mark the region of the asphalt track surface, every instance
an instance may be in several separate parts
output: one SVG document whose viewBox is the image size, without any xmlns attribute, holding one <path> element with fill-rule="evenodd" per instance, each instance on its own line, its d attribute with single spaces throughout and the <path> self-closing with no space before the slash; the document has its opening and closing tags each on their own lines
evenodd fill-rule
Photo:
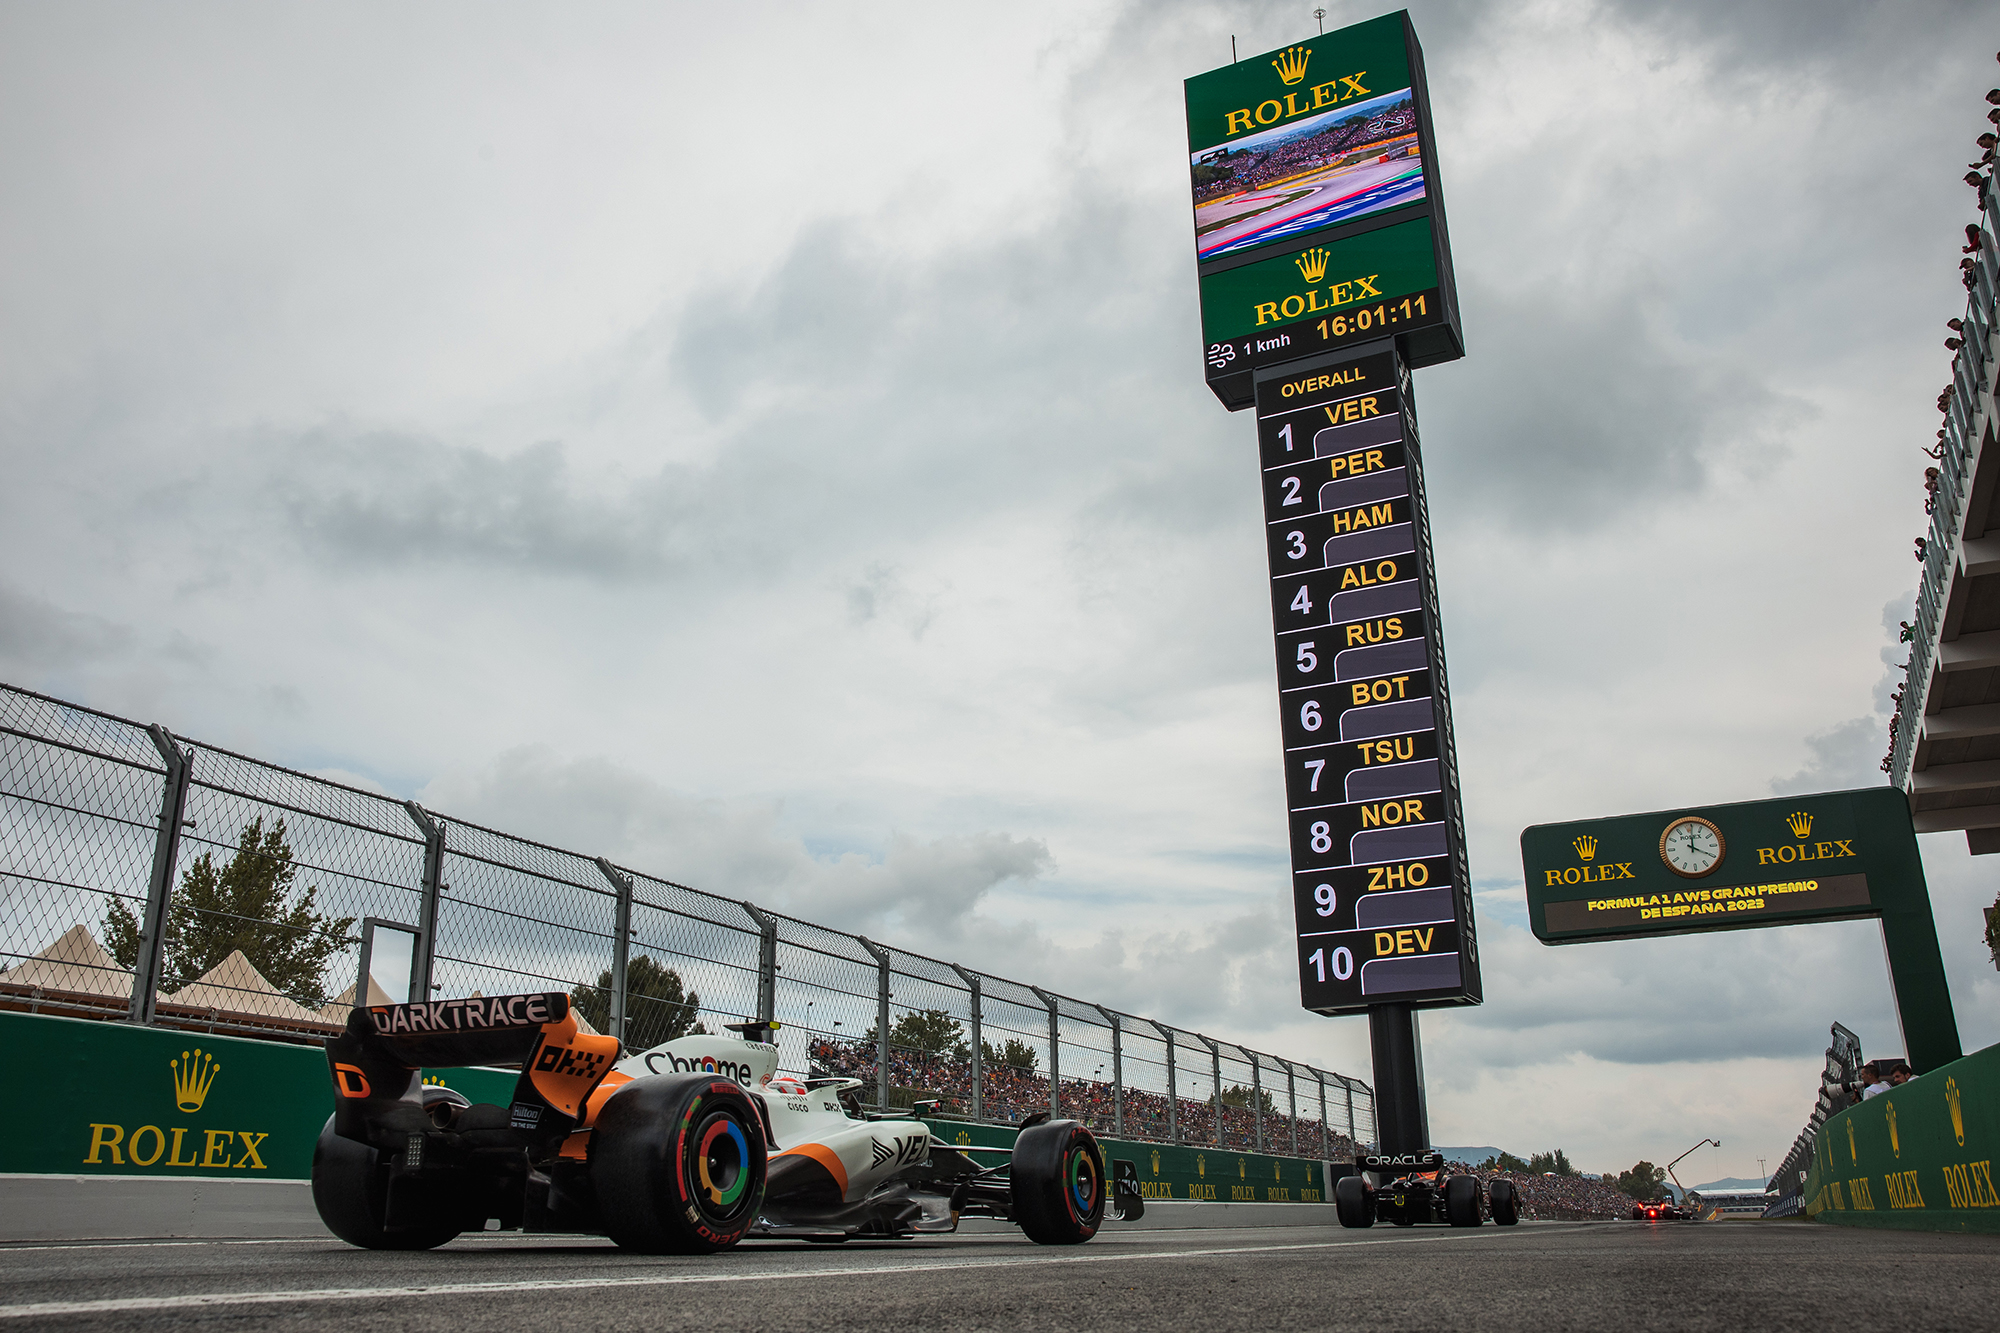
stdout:
<svg viewBox="0 0 2000 1333">
<path fill-rule="evenodd" d="M 593 1329 L 811 1330 L 1160 1328 L 1209 1330 L 1372 1329 L 1772 1329 L 1993 1327 L 2000 1302 L 2000 1238 L 1863 1230 L 1801 1222 L 1711 1224 L 1547 1223 L 1475 1230 L 1318 1227 L 1105 1232 L 1083 1248 L 1042 1248 L 1011 1235 L 958 1236 L 880 1245 L 747 1244 L 725 1255 L 696 1258 L 631 1256 L 589 1239 L 477 1235 L 425 1254 L 371 1254 L 328 1241 L 156 1241 L 0 1246 L 0 1333 L 13 1329 L 287 1329 L 506 1330 Z"/>
</svg>

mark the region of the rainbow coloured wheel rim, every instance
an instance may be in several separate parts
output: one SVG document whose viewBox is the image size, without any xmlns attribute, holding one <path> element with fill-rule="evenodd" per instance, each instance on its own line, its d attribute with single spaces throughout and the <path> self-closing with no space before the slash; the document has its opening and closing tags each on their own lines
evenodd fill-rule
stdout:
<svg viewBox="0 0 2000 1333">
<path fill-rule="evenodd" d="M 1101 1183 L 1094 1153 L 1079 1145 L 1071 1148 L 1066 1176 L 1070 1203 L 1079 1219 L 1090 1218 L 1095 1211 Z"/>
<path fill-rule="evenodd" d="M 691 1136 L 694 1150 L 690 1164 L 696 1202 L 704 1213 L 717 1220 L 730 1220 L 750 1204 L 751 1187 L 757 1174 L 753 1167 L 752 1153 L 759 1151 L 732 1110 L 717 1107 L 698 1120 Z"/>
</svg>

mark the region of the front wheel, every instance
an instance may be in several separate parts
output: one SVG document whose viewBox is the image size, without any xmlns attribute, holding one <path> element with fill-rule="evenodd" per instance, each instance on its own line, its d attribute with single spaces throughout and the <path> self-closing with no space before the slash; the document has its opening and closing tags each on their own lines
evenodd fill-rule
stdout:
<svg viewBox="0 0 2000 1333">
<path fill-rule="evenodd" d="M 1514 1226 L 1519 1220 L 1518 1198 L 1515 1187 L 1511 1182 L 1504 1180 L 1494 1180 L 1488 1190 L 1489 1211 L 1494 1223 L 1503 1226 Z"/>
<path fill-rule="evenodd" d="M 1336 1181 L 1334 1193 L 1337 1219 L 1342 1226 L 1348 1228 L 1372 1227 L 1376 1220 L 1372 1190 L 1360 1175 L 1344 1176 Z"/>
<path fill-rule="evenodd" d="M 711 1075 L 675 1074 L 633 1079 L 607 1100 L 594 1122 L 590 1148 L 590 1171 L 601 1219 L 610 1238 L 622 1248 L 644 1253 L 712 1253 L 736 1245 L 757 1218 L 764 1197 L 768 1150 L 748 1095 L 735 1083 Z"/>
<path fill-rule="evenodd" d="M 335 1236 L 357 1247 L 379 1250 L 424 1250 L 442 1245 L 459 1235 L 468 1219 L 457 1215 L 447 1200 L 410 1201 L 413 1206 L 399 1205 L 399 1215 L 414 1214 L 405 1225 L 386 1230 L 388 1179 L 376 1148 L 337 1135 L 330 1116 L 315 1146 L 311 1172 L 312 1197 L 322 1221 Z"/>
<path fill-rule="evenodd" d="M 1478 1178 L 1467 1175 L 1455 1175 L 1447 1178 L 1444 1190 L 1444 1207 L 1447 1223 L 1454 1227 L 1477 1227 L 1482 1223 L 1480 1189 Z"/>
<path fill-rule="evenodd" d="M 1079 1244 L 1092 1239 L 1104 1219 L 1107 1187 L 1103 1156 L 1091 1131 L 1075 1120 L 1051 1120 L 1025 1128 L 1018 1137 L 1011 1156 L 1009 1176 L 1013 1217 L 1028 1237 L 1040 1244 Z"/>
</svg>

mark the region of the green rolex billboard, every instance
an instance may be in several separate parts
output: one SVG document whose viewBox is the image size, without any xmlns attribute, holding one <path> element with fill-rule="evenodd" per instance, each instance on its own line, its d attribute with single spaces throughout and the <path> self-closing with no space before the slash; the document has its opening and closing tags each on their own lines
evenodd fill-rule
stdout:
<svg viewBox="0 0 2000 1333">
<path fill-rule="evenodd" d="M 1463 356 L 1422 53 L 1406 12 L 1397 12 L 1241 61 L 1186 81 L 1190 180 L 1209 387 L 1232 409 L 1250 406 L 1252 370 L 1337 347 L 1394 338 L 1412 368 Z"/>
<path fill-rule="evenodd" d="M 1520 836 L 1530 925 L 1542 943 L 1554 945 L 1849 919 L 1880 920 L 1909 1061 L 1919 1073 L 1960 1057 L 1961 1052 L 1920 855 L 1905 795 L 1894 787 L 1883 787 L 1530 826 Z"/>
</svg>

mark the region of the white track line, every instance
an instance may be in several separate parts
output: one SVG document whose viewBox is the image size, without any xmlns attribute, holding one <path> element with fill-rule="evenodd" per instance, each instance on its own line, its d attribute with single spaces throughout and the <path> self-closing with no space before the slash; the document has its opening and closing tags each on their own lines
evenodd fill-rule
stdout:
<svg viewBox="0 0 2000 1333">
<path fill-rule="evenodd" d="M 64 1315 L 184 1310 L 236 1306 L 498 1294 L 800 1280 L 990 1269 L 1310 1251 L 1363 1244 L 1378 1245 L 1468 1240 L 1501 1234 L 1480 1229 L 1364 1241 L 1334 1241 L 1276 1245 L 1122 1253 L 1112 1250 L 1070 1256 L 885 1265 L 803 1270 L 724 1273 L 684 1273 L 622 1277 L 614 1276 L 547 1280 L 202 1294 L 54 1302 L 0 1306 L 0 1319 L 49 1318 Z"/>
</svg>

